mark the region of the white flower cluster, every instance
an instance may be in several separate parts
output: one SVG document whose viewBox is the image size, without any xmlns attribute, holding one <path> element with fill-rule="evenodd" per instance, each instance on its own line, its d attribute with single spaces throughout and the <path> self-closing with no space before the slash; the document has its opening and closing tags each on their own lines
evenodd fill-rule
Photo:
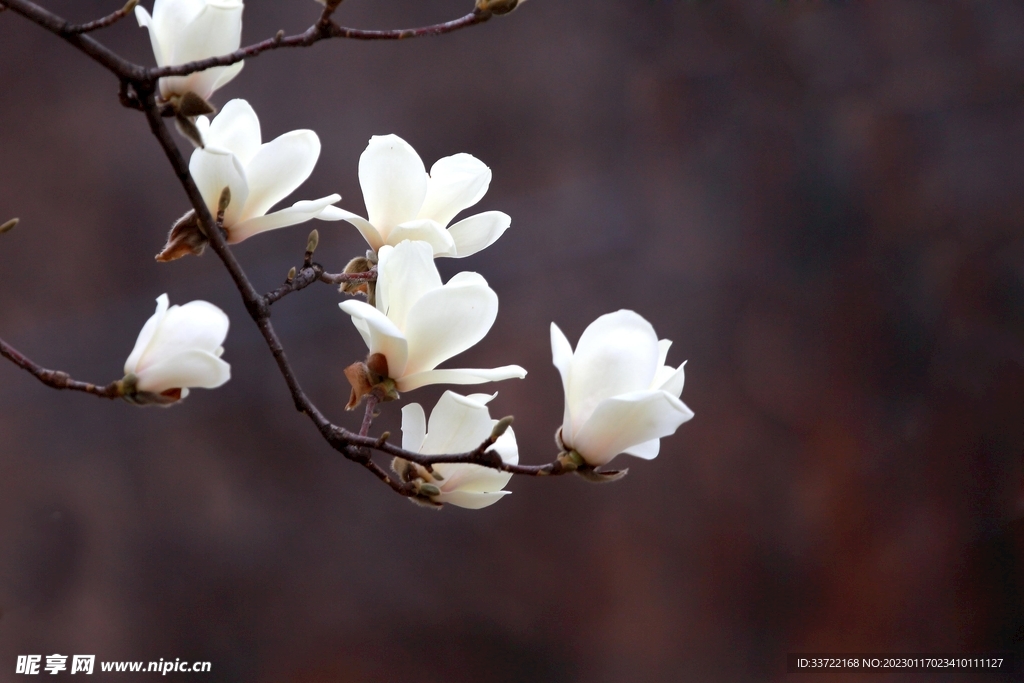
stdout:
<svg viewBox="0 0 1024 683">
<path fill-rule="evenodd" d="M 377 280 L 370 301 L 347 300 L 339 304 L 369 348 L 366 363 L 355 364 L 365 390 L 361 394 L 353 380 L 353 407 L 370 388 L 386 387 L 392 395 L 432 384 L 477 384 L 526 376 L 518 364 L 486 369 L 437 367 L 482 340 L 497 319 L 498 297 L 479 273 L 463 271 L 443 283 L 434 261 L 435 257 L 467 257 L 493 244 L 512 224 L 508 214 L 491 210 L 452 222 L 461 212 L 477 204 L 488 190 L 492 171 L 476 157 L 462 153 L 437 160 L 428 173 L 416 150 L 396 135 L 373 136 L 359 160 L 358 174 L 367 214 L 365 218 L 334 206 L 342 198 L 335 194 L 269 212 L 310 176 L 320 153 L 320 141 L 312 130 L 296 130 L 263 144 L 258 117 L 246 100 L 230 100 L 212 121 L 202 116 L 194 123 L 205 144 L 191 155 L 190 172 L 212 215 L 221 212 L 228 243 L 237 243 L 262 232 L 315 219 L 351 222 L 369 245 L 368 262 L 376 262 Z M 600 317 L 583 331 L 575 350 L 556 325 L 551 325 L 552 356 L 563 382 L 566 409 L 556 437 L 566 460 L 592 472 L 622 452 L 649 460 L 659 453 L 660 440 L 694 415 L 679 399 L 684 384 L 684 368 L 665 365 L 671 341 L 659 340 L 651 324 L 635 312 L 622 310 Z M 199 301 L 171 308 L 164 294 L 153 317 L 146 324 L 125 367 L 126 396 L 140 403 L 171 404 L 186 396 L 190 387 L 216 388 L 228 380 L 231 369 L 220 357 L 228 326 L 227 316 L 213 305 Z M 230 52 L 240 45 L 242 2 L 238 0 L 155 0 L 152 17 L 141 7 L 136 8 L 139 24 L 149 29 L 158 65 L 172 65 Z M 487 404 L 495 395 L 461 395 L 447 391 L 427 419 L 423 407 L 413 402 L 402 409 L 403 449 L 427 455 L 470 452 L 490 437 L 497 421 L 490 417 Z M 430 470 L 399 459 L 395 470 L 418 485 L 421 497 L 431 503 L 481 509 L 503 497 L 511 474 L 473 464 L 438 464 Z M 242 62 L 160 81 L 161 96 L 169 102 L 193 93 L 205 99 L 240 72 Z M 505 430 L 492 447 L 507 465 L 519 462 L 515 434 Z"/>
</svg>

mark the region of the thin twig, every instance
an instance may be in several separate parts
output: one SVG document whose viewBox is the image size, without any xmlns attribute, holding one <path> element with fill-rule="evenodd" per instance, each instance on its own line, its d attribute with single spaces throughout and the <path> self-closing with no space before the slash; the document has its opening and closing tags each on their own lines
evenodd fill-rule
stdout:
<svg viewBox="0 0 1024 683">
<path fill-rule="evenodd" d="M 127 3 L 125 6 L 106 16 L 90 22 L 70 26 L 66 29 L 69 33 L 80 34 L 86 33 L 101 29 L 112 25 L 126 16 L 134 10 L 134 5 L 129 6 Z"/>
<path fill-rule="evenodd" d="M 364 416 L 360 430 L 359 435 L 365 437 L 368 435 L 374 416 L 374 412 L 378 402 L 377 394 L 371 393 L 366 398 L 366 406 Z M 380 441 L 378 439 L 374 441 Z"/>
<path fill-rule="evenodd" d="M 289 47 L 308 47 L 322 40 L 333 38 L 345 38 L 365 40 L 399 40 L 418 37 L 440 35 L 485 22 L 493 15 L 489 12 L 475 12 L 454 20 L 420 28 L 392 30 L 364 30 L 338 26 L 331 21 L 318 22 L 302 33 L 289 36 L 278 35 L 239 49 L 229 54 L 195 61 L 184 64 L 150 69 L 148 73 L 149 78 L 154 79 L 170 76 L 181 76 L 219 66 L 228 66 L 248 58 L 254 57 L 266 51 Z"/>
<path fill-rule="evenodd" d="M 98 386 L 90 383 L 74 380 L 65 372 L 47 369 L 32 361 L 0 338 L 0 354 L 31 374 L 44 384 L 56 389 L 78 391 L 109 399 L 121 398 L 122 394 L 120 383 L 116 381 L 104 386 Z"/>
</svg>

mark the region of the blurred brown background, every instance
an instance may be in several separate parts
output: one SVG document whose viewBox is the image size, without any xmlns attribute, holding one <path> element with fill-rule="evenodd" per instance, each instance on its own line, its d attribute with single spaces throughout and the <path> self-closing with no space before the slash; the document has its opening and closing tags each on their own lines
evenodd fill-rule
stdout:
<svg viewBox="0 0 1024 683">
<path fill-rule="evenodd" d="M 399 133 L 430 163 L 463 150 L 490 164 L 495 180 L 479 207 L 511 213 L 514 226 L 493 248 L 464 260 L 439 262 L 445 277 L 465 268 L 483 273 L 502 298 L 498 321 L 485 341 L 448 365 L 484 368 L 517 361 L 531 372 L 526 380 L 496 383 L 495 414 L 513 413 L 525 462 L 550 460 L 563 397 L 548 345 L 548 324 L 556 320 L 573 342 L 596 316 L 623 307 L 636 309 L 674 344 L 669 361 L 690 360 L 684 399 L 696 412 L 650 464 L 622 457 L 632 474 L 619 484 L 598 488 L 575 478 L 513 481 L 514 495 L 481 512 L 415 508 L 331 451 L 292 406 L 268 352 L 214 255 L 157 265 L 152 258 L 187 203 L 140 114 L 119 107 L 113 77 L 11 11 L 0 16 L 0 219 L 20 215 L 23 224 L 0 240 L 0 335 L 41 363 L 97 383 L 115 379 L 161 292 L 177 304 L 201 297 L 226 309 L 234 324 L 226 344 L 235 379 L 219 391 L 198 391 L 172 410 L 147 409 L 52 391 L 8 363 L 0 364 L 0 680 L 11 680 L 16 654 L 96 654 L 99 660 L 210 659 L 214 674 L 176 677 L 245 683 L 353 681 L 767 681 L 784 680 L 787 651 L 925 652 L 1024 649 L 1024 530 L 1017 522 L 1024 437 L 1024 3 L 1009 0 L 844 2 L 532 0 L 508 17 L 446 37 L 386 44 L 340 41 L 260 56 L 214 99 L 248 98 L 261 116 L 265 140 L 303 126 L 318 131 L 324 150 L 314 176 L 289 201 L 341 192 L 343 208 L 363 212 L 355 165 L 371 134 Z M 351 426 L 343 368 L 366 352 L 332 288 L 320 285 L 275 306 L 274 319 L 307 389 L 329 416 Z M 444 21 L 470 9 L 464 0 L 346 0 L 336 18 L 358 28 L 395 28 Z M 309 225 L 260 236 L 236 248 L 259 290 L 274 288 L 300 259 Z M 243 42 L 303 29 L 317 16 L 314 2 L 249 0 Z M 322 223 L 318 260 L 335 269 L 365 248 L 353 227 Z M 98 37 L 137 62 L 153 63 L 146 34 L 129 19 Z M 78 21 L 115 9 L 99 0 L 47 0 L 48 8 Z M 398 406 L 388 405 L 379 427 L 397 428 Z M 432 406 L 442 388 L 405 397 Z"/>
</svg>

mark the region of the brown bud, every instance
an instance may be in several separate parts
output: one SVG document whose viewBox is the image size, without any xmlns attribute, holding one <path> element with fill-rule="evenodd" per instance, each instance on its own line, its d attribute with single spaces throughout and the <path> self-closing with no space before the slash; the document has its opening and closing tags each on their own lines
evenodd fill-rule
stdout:
<svg viewBox="0 0 1024 683">
<path fill-rule="evenodd" d="M 387 359 L 385 355 L 378 353 L 369 355 L 366 365 L 369 371 L 377 376 L 373 378 L 373 384 L 377 384 L 389 376 L 389 371 Z"/>
<path fill-rule="evenodd" d="M 189 211 L 176 222 L 169 233 L 166 244 L 161 252 L 156 257 L 157 262 L 168 262 L 190 254 L 198 256 L 202 254 L 208 241 L 200 226 L 194 211 Z"/>
<path fill-rule="evenodd" d="M 21 220 L 18 218 L 13 218 L 0 225 L 0 234 L 4 234 L 14 229 L 18 224 Z"/>
<path fill-rule="evenodd" d="M 202 97 L 192 91 L 188 91 L 177 100 L 176 107 L 176 113 L 181 116 L 192 118 L 202 115 L 207 115 L 215 113 L 216 109 Z"/>
<path fill-rule="evenodd" d="M 225 186 L 220 195 L 218 203 L 218 216 L 221 216 L 227 209 L 231 201 L 231 194 L 230 187 Z"/>
<path fill-rule="evenodd" d="M 307 256 L 312 256 L 318 247 L 319 239 L 319 235 L 318 230 L 313 229 L 308 236 L 306 251 Z"/>
<path fill-rule="evenodd" d="M 346 406 L 346 410 L 354 410 L 362 401 L 363 397 L 371 393 L 373 388 L 374 383 L 370 380 L 369 370 L 366 364 L 361 362 L 356 362 L 345 368 L 344 373 L 352 388 L 349 401 Z"/>
<path fill-rule="evenodd" d="M 478 12 L 489 12 L 496 15 L 502 15 L 510 12 L 526 0 L 476 0 L 475 7 Z"/>
<path fill-rule="evenodd" d="M 198 148 L 203 148 L 204 144 L 202 139 L 202 135 L 192 120 L 179 114 L 175 116 L 175 125 L 178 131 Z"/>
</svg>

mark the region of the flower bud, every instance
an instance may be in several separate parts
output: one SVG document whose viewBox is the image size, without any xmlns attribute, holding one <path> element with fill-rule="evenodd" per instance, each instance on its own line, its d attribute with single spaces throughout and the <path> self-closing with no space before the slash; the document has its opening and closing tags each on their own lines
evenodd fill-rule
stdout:
<svg viewBox="0 0 1024 683">
<path fill-rule="evenodd" d="M 477 11 L 482 12 L 489 12 L 496 15 L 501 15 L 506 14 L 517 8 L 524 0 L 476 0 L 475 6 Z"/>
<path fill-rule="evenodd" d="M 170 231 L 164 248 L 156 257 L 157 262 L 165 262 L 172 261 L 187 255 L 201 255 L 205 249 L 208 239 L 202 230 L 197 217 L 194 211 L 189 211 L 178 220 Z"/>
<path fill-rule="evenodd" d="M 14 229 L 18 224 L 21 220 L 18 218 L 13 218 L 0 225 L 0 234 L 5 234 L 10 231 Z"/>
</svg>

